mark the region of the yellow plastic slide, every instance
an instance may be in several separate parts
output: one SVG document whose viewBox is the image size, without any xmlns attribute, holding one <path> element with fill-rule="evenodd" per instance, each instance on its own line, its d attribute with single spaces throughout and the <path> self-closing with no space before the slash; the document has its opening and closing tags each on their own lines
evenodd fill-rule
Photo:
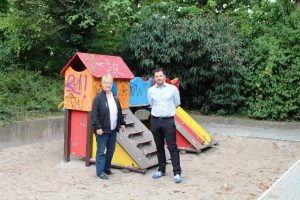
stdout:
<svg viewBox="0 0 300 200">
<path fill-rule="evenodd" d="M 177 106 L 176 114 L 181 120 L 185 122 L 188 127 L 192 129 L 204 142 L 204 144 L 208 144 L 210 143 L 212 139 L 210 135 L 195 121 L 192 117 L 179 106 L 178 108 Z"/>
</svg>

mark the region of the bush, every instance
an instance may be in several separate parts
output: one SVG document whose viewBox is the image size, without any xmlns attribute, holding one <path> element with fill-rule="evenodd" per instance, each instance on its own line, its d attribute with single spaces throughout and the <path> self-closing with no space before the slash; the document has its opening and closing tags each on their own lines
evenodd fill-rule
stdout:
<svg viewBox="0 0 300 200">
<path fill-rule="evenodd" d="M 278 21 L 272 26 L 267 26 L 262 29 L 263 33 L 252 41 L 244 55 L 246 59 L 247 68 L 245 76 L 247 83 L 247 105 L 245 113 L 249 116 L 260 119 L 286 120 L 295 119 L 300 119 L 300 33 L 300 11 L 295 11 Z"/>
<path fill-rule="evenodd" d="M 57 106 L 63 99 L 63 80 L 58 80 L 46 78 L 42 76 L 38 73 L 26 71 L 21 71 L 0 73 L 0 94 L 1 92 L 0 101 L 0 125 L 5 123 L 23 119 L 24 117 L 31 118 L 52 114 L 57 111 Z"/>
<path fill-rule="evenodd" d="M 232 30 L 234 29 L 226 16 L 213 17 L 213 15 L 206 18 L 199 14 L 191 13 L 182 16 L 173 14 L 167 16 L 160 15 L 156 15 L 134 26 L 125 44 L 123 51 L 124 56 L 129 64 L 138 76 L 151 75 L 152 70 L 158 67 L 162 67 L 166 70 L 169 77 L 179 77 L 181 81 L 181 97 L 185 106 L 196 108 L 200 108 L 203 113 L 217 112 L 221 114 L 226 114 L 233 113 L 238 110 L 243 101 L 241 78 L 241 63 L 237 53 L 239 46 L 239 42 Z M 179 8 L 174 7 L 173 13 L 177 12 Z"/>
<path fill-rule="evenodd" d="M 12 1 L 6 14 L 0 14 L 0 70 L 3 71 L 8 69 L 23 69 L 35 71 L 41 71 L 43 75 L 47 75 L 52 76 L 58 72 L 61 68 L 76 52 L 80 51 L 85 52 L 89 50 L 91 45 L 90 38 L 96 26 L 100 19 L 98 6 L 99 2 L 93 1 L 71 0 L 66 0 L 62 2 L 47 0 L 45 1 Z"/>
</svg>

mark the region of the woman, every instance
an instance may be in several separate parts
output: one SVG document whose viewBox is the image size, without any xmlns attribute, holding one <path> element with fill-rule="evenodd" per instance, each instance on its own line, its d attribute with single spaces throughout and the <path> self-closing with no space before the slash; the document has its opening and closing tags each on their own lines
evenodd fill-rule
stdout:
<svg viewBox="0 0 300 200">
<path fill-rule="evenodd" d="M 92 126 L 93 130 L 96 135 L 97 146 L 96 159 L 96 172 L 98 177 L 102 179 L 109 179 L 106 175 L 110 175 L 113 173 L 110 171 L 112 158 L 115 150 L 117 132 L 120 130 L 125 131 L 125 123 L 120 104 L 117 98 L 112 94 L 111 90 L 112 90 L 113 79 L 110 75 L 106 75 L 102 77 L 102 91 L 95 97 L 93 101 L 92 112 Z M 106 147 L 106 153 L 104 152 Z"/>
</svg>

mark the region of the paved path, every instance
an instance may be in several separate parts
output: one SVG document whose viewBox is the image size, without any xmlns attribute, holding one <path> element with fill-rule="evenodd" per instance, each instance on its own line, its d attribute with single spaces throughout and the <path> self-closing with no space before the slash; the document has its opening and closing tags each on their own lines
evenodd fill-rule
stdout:
<svg viewBox="0 0 300 200">
<path fill-rule="evenodd" d="M 243 126 L 236 124 L 237 125 L 232 125 L 212 123 L 205 123 L 201 125 L 206 131 L 212 134 L 230 135 L 248 137 L 260 138 L 271 139 L 279 140 L 296 141 L 300 141 L 300 127 L 298 128 L 284 129 L 286 128 L 273 128 L 259 127 L 247 126 L 243 125 Z"/>
<path fill-rule="evenodd" d="M 256 138 L 261 138 L 278 140 L 291 141 L 300 141 L 300 122 L 286 122 L 264 121 L 247 119 L 230 117 L 211 116 L 207 116 L 192 114 L 192 116 L 209 134 L 215 134 L 237 136 Z"/>
<path fill-rule="evenodd" d="M 264 192 L 262 196 L 257 199 L 260 200 L 298 200 L 300 197 L 300 160 L 298 160 L 295 164 L 278 179 L 266 192 Z"/>
</svg>

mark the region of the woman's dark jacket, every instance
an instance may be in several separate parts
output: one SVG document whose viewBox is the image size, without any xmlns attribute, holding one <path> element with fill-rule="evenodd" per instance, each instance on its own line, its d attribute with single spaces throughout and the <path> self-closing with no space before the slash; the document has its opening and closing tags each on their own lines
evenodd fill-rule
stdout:
<svg viewBox="0 0 300 200">
<path fill-rule="evenodd" d="M 91 117 L 92 127 L 95 134 L 97 129 L 102 129 L 104 133 L 105 132 L 110 132 L 111 130 L 110 114 L 106 93 L 103 89 L 98 95 L 94 98 L 92 108 L 92 115 Z M 118 112 L 117 126 L 116 128 L 118 132 L 120 128 L 120 125 L 125 125 L 124 117 L 122 113 L 121 107 L 117 97 L 113 96 L 117 106 Z"/>
</svg>

